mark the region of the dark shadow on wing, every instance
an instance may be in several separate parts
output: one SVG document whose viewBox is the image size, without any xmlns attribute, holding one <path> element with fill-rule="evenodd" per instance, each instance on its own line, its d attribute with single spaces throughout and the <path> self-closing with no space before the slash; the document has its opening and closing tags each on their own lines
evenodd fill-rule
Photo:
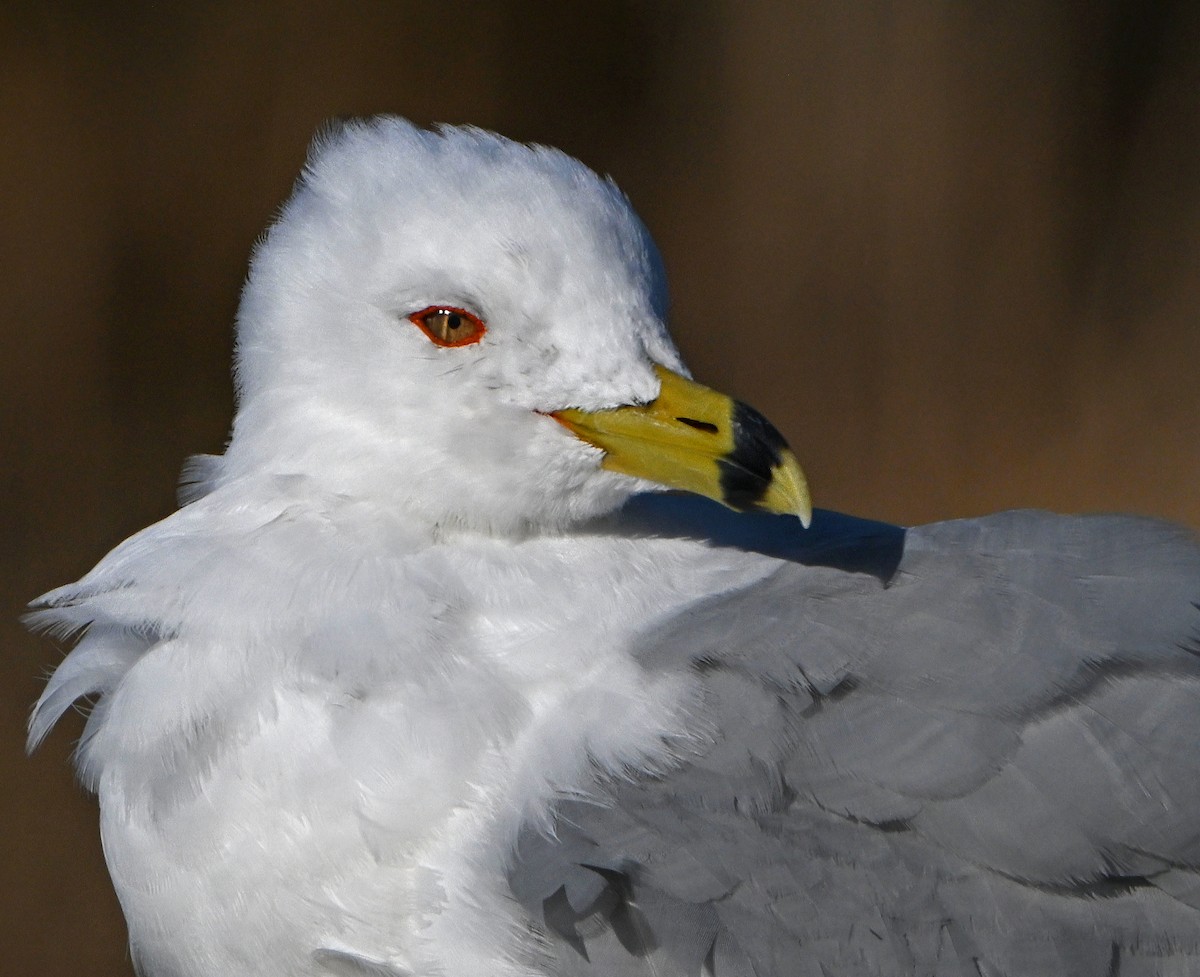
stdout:
<svg viewBox="0 0 1200 977">
<path fill-rule="evenodd" d="M 740 513 L 695 494 L 669 492 L 641 494 L 632 498 L 616 515 L 602 521 L 604 532 L 619 530 L 633 535 L 688 538 L 707 542 L 716 547 L 736 548 L 800 564 L 824 567 L 874 576 L 886 585 L 892 580 L 903 556 L 906 534 L 903 527 L 820 509 L 814 511 L 812 525 L 806 531 L 795 517 L 757 513 Z"/>
</svg>

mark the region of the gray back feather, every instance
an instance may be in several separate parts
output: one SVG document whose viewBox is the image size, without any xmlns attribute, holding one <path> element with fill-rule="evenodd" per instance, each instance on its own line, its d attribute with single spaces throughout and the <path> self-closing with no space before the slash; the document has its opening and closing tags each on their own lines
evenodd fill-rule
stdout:
<svg viewBox="0 0 1200 977">
<path fill-rule="evenodd" d="M 1200 972 L 1200 549 L 1187 531 L 1147 520 L 1016 512 L 910 530 L 890 582 L 871 572 L 847 572 L 838 561 L 784 562 L 761 586 L 719 596 L 645 636 L 636 653 L 647 669 L 692 668 L 704 685 L 707 710 L 717 732 L 711 748 L 657 779 L 605 785 L 603 801 L 562 800 L 553 837 L 527 829 L 511 873 L 513 890 L 545 931 L 555 967 L 563 974 L 863 975 L 1144 975 Z"/>
</svg>

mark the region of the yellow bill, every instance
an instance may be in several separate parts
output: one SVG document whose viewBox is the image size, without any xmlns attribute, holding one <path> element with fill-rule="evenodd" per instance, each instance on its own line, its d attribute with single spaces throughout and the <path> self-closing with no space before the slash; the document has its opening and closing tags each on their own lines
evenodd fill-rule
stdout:
<svg viewBox="0 0 1200 977">
<path fill-rule="evenodd" d="M 797 516 L 807 529 L 811 521 L 812 509 L 805 476 L 782 436 L 761 414 L 744 404 L 656 364 L 654 368 L 661 381 L 660 395 L 650 403 L 592 412 L 566 408 L 551 414 L 582 440 L 604 451 L 603 468 L 706 496 L 739 511 L 756 510 Z"/>
</svg>

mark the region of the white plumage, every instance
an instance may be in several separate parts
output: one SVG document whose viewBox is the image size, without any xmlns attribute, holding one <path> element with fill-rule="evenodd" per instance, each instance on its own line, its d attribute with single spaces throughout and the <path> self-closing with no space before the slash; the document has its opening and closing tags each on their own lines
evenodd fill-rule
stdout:
<svg viewBox="0 0 1200 977">
<path fill-rule="evenodd" d="M 106 858 L 129 925 L 134 958 L 147 977 L 614 974 L 1141 974 L 1200 973 L 1200 612 L 1200 553 L 1186 532 L 1146 521 L 1015 515 L 909 531 L 822 513 L 806 535 L 789 516 L 741 515 L 685 496 L 629 498 L 663 480 L 653 459 L 612 470 L 620 446 L 610 430 L 588 435 L 593 418 L 634 417 L 664 400 L 682 365 L 664 327 L 666 291 L 654 245 L 618 190 L 566 156 L 465 128 L 426 132 L 390 118 L 350 124 L 318 141 L 297 191 L 255 254 L 238 321 L 238 413 L 226 455 L 194 463 L 185 507 L 118 546 L 83 580 L 42 597 L 36 624 L 83 635 L 48 684 L 30 726 L 35 744 L 77 697 L 99 695 L 78 753 L 82 778 L 99 796 Z M 729 477 L 753 475 L 750 507 L 791 465 L 777 435 L 739 405 L 724 452 L 713 452 L 712 496 L 739 503 Z M 481 324 L 469 342 L 444 344 L 420 324 L 429 309 Z M 658 447 L 693 465 L 681 439 L 725 425 L 694 416 Z"/>
</svg>

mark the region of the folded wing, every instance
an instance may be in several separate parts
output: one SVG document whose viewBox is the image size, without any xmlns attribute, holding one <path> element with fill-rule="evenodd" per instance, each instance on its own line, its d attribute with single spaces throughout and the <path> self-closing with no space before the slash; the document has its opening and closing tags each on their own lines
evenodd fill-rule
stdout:
<svg viewBox="0 0 1200 977">
<path fill-rule="evenodd" d="M 782 563 L 766 583 L 717 597 L 645 635 L 635 652 L 647 669 L 690 667 L 704 685 L 707 745 L 662 777 L 602 785 L 595 799 L 560 801 L 554 833 L 526 830 L 510 875 L 513 889 L 545 931 L 555 965 L 562 973 L 751 974 L 992 974 L 1067 975 L 1188 973 L 1200 968 L 1200 549 L 1187 531 L 1147 520 L 1017 512 L 909 530 L 892 579 L 844 569 L 853 559 Z"/>
</svg>

